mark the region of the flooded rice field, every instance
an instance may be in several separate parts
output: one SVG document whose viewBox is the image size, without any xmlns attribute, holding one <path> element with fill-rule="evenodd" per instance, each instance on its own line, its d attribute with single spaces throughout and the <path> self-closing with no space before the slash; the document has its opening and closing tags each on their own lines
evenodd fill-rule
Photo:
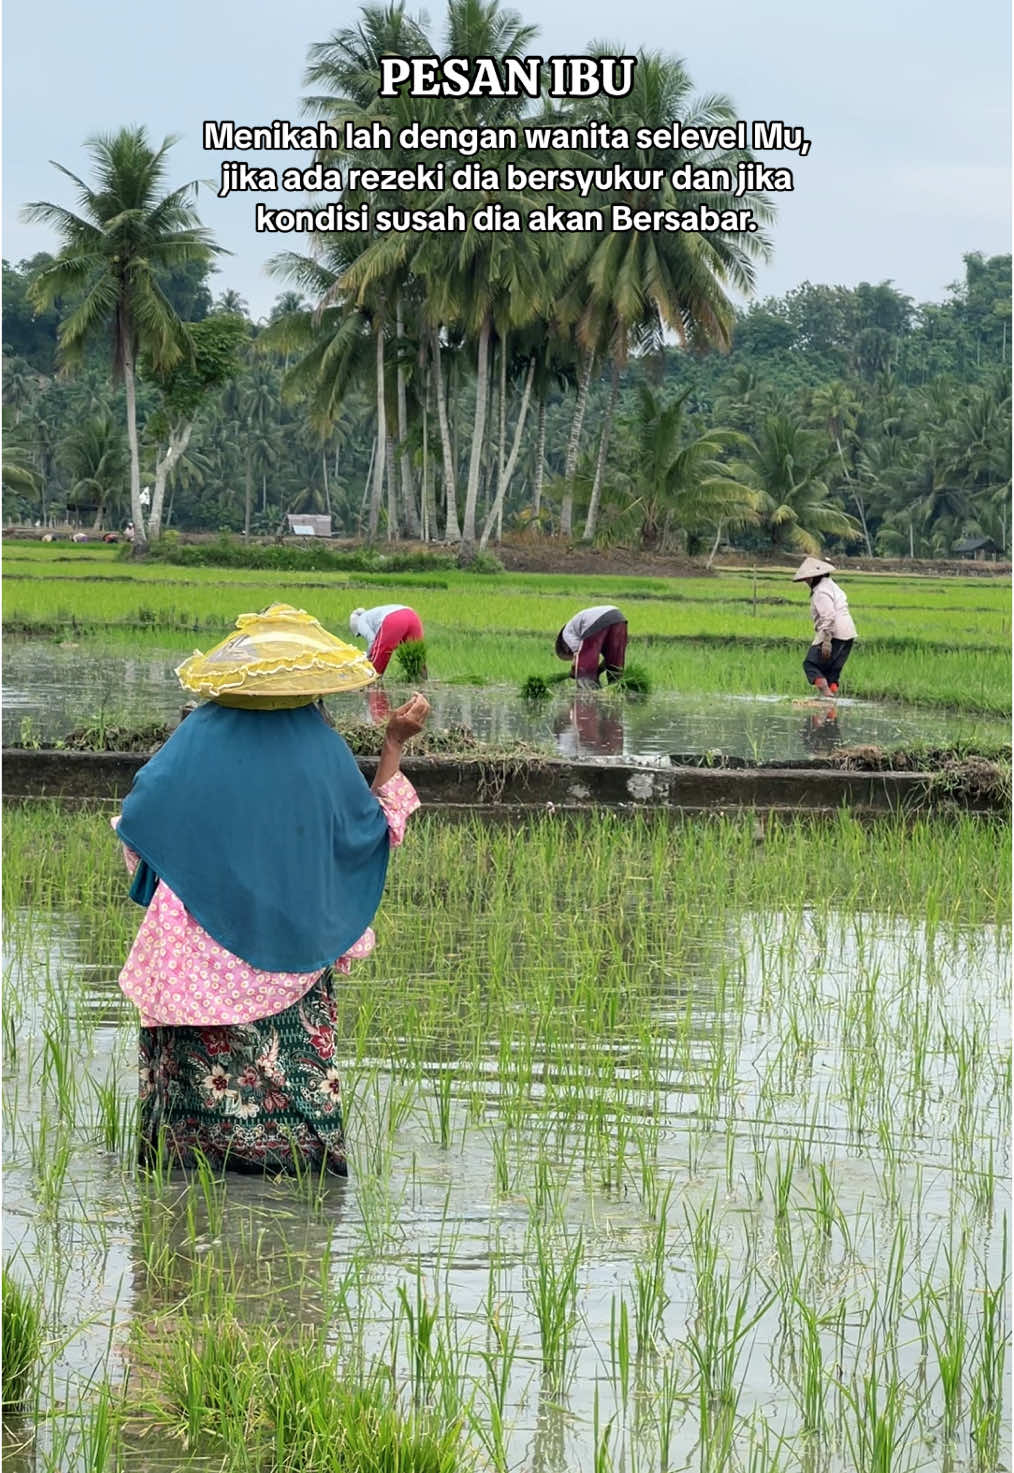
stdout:
<svg viewBox="0 0 1014 1473">
<path fill-rule="evenodd" d="M 1009 742 L 1009 724 L 984 717 L 849 699 L 823 705 L 797 697 L 660 693 L 628 700 L 615 693 L 578 693 L 567 683 L 554 688 L 547 701 L 525 702 L 515 688 L 459 686 L 428 682 L 425 689 L 433 707 L 432 730 L 464 725 L 481 741 L 502 745 L 524 742 L 568 757 L 637 760 L 712 753 L 758 761 L 795 760 L 824 755 L 840 747 L 867 743 L 883 747 L 939 745 L 973 741 L 994 746 Z M 10 638 L 4 644 L 3 744 L 53 741 L 76 729 L 139 725 L 178 717 L 182 698 L 173 670 L 180 660 L 179 651 L 130 656 Z M 339 719 L 384 719 L 384 692 L 374 691 L 329 702 Z M 407 688 L 391 681 L 387 690 L 392 704 L 403 698 Z"/>
<path fill-rule="evenodd" d="M 107 833 L 107 816 L 26 804 L 9 815 L 4 1006 L 5 1259 L 14 1277 L 37 1287 L 47 1326 L 43 1374 L 26 1419 L 7 1428 L 10 1470 L 294 1469 L 252 1346 L 308 1355 L 314 1345 L 349 1386 L 379 1372 L 390 1400 L 454 1434 L 448 1460 L 356 1463 L 356 1468 L 594 1473 L 995 1470 L 1010 1466 L 1006 1370 L 1010 1100 L 1006 829 L 969 819 L 934 825 L 785 824 L 758 833 L 752 821 L 661 824 L 609 816 L 496 830 L 420 818 L 393 864 L 374 954 L 341 983 L 339 1056 L 351 1176 L 331 1185 L 139 1174 L 132 1160 L 137 1018 L 115 981 L 137 919 Z M 213 1396 L 215 1343 L 229 1346 L 231 1384 L 260 1388 L 238 1409 Z"/>
</svg>

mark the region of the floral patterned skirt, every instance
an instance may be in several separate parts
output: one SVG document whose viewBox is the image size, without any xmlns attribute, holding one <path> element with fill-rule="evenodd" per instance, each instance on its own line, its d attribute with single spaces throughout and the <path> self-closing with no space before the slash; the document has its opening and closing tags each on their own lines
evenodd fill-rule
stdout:
<svg viewBox="0 0 1014 1473">
<path fill-rule="evenodd" d="M 335 1010 L 332 973 L 326 970 L 303 998 L 278 1014 L 250 1023 L 210 1027 L 161 1027 L 140 1029 L 140 1162 L 150 1164 L 161 1155 L 168 1165 L 192 1166 L 199 1152 L 215 1167 L 251 1173 L 322 1171 L 347 1176 L 339 1081 L 333 1064 L 335 1049 Z"/>
</svg>

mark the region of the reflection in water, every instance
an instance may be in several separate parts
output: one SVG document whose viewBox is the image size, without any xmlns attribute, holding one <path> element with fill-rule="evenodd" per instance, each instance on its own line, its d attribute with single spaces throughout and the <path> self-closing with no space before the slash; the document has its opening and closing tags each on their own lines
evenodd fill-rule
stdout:
<svg viewBox="0 0 1014 1473">
<path fill-rule="evenodd" d="M 478 740 L 502 746 L 519 741 L 568 754 L 633 759 L 665 759 L 670 753 L 715 753 L 757 761 L 797 759 L 830 747 L 834 727 L 822 713 L 824 746 L 814 747 L 810 720 L 801 727 L 799 703 L 781 697 L 664 692 L 633 701 L 614 690 L 576 693 L 559 688 L 549 700 L 534 705 L 521 699 L 516 688 L 449 686 L 427 680 L 424 691 L 431 703 L 430 731 L 467 726 Z M 4 642 L 4 743 L 58 738 L 81 726 L 137 725 L 180 717 L 181 694 L 173 669 L 180 657 L 179 649 L 133 657 L 12 638 Z M 839 721 L 847 710 L 849 742 L 885 746 L 942 744 L 971 739 L 1005 744 L 1010 730 L 998 721 L 841 699 L 833 704 Z M 411 687 L 393 680 L 386 687 L 327 701 L 336 720 L 382 722 L 411 692 Z"/>
<path fill-rule="evenodd" d="M 558 750 L 564 756 L 576 758 L 587 756 L 621 756 L 624 750 L 624 728 L 623 709 L 613 700 L 606 702 L 587 692 L 579 691 L 574 697 L 568 709 L 557 717 L 554 724 Z"/>
<path fill-rule="evenodd" d="M 369 719 L 373 725 L 381 726 L 385 724 L 391 714 L 393 707 L 387 692 L 381 687 L 372 687 L 366 691 L 366 702 Z"/>
<path fill-rule="evenodd" d="M 835 705 L 828 704 L 809 713 L 803 725 L 801 734 L 804 747 L 810 752 L 816 755 L 827 754 L 846 744 L 839 713 Z"/>
</svg>

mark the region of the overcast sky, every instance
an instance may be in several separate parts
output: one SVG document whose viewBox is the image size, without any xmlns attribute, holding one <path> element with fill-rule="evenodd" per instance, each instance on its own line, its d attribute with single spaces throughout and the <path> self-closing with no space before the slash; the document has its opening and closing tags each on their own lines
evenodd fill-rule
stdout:
<svg viewBox="0 0 1014 1473">
<path fill-rule="evenodd" d="M 578 53 L 593 39 L 617 44 L 617 51 L 658 48 L 683 58 L 697 91 L 727 93 L 741 118 L 776 118 L 804 126 L 813 148 L 804 161 L 781 155 L 771 161 L 796 163 L 796 192 L 780 196 L 773 262 L 759 272 L 758 295 L 780 294 L 803 281 L 847 284 L 888 279 L 917 300 L 939 300 L 962 271 L 963 252 L 1001 253 L 1010 250 L 1010 24 L 1008 0 L 847 0 L 832 5 L 826 0 L 729 0 L 712 7 L 671 4 L 669 0 L 551 0 L 549 7 L 529 2 L 514 6 L 539 28 L 540 54 Z M 202 152 L 202 123 L 206 117 L 255 124 L 287 117 L 300 121 L 306 48 L 356 20 L 358 5 L 307 0 L 129 0 L 6 1 L 3 18 L 4 122 L 4 257 L 15 261 L 56 245 L 51 233 L 18 219 L 24 202 L 39 199 L 74 205 L 72 186 L 48 162 L 56 160 L 88 177 L 84 140 L 95 133 L 143 123 L 152 139 L 181 135 L 171 157 L 171 184 L 216 176 L 223 155 Z M 252 196 L 218 200 L 209 189 L 199 198 L 202 220 L 229 251 L 212 285 L 239 290 L 255 317 L 265 315 L 284 285 L 266 276 L 263 263 L 278 250 L 302 248 L 302 237 L 261 237 L 254 232 Z M 247 160 L 281 167 L 309 156 L 246 154 Z"/>
</svg>

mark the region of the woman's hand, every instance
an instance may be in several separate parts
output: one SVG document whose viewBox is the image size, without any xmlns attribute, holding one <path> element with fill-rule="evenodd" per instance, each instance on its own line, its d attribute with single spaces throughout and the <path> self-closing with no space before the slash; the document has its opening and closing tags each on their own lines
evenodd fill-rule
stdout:
<svg viewBox="0 0 1014 1473">
<path fill-rule="evenodd" d="M 430 708 L 429 702 L 421 693 L 415 693 L 408 702 L 393 711 L 388 720 L 385 733 L 386 737 L 400 745 L 423 730 Z"/>
<path fill-rule="evenodd" d="M 372 785 L 372 791 L 376 792 L 399 771 L 402 749 L 405 742 L 422 731 L 430 709 L 428 701 L 420 693 L 415 693 L 408 702 L 391 713 L 387 723 L 379 761 Z"/>
</svg>

